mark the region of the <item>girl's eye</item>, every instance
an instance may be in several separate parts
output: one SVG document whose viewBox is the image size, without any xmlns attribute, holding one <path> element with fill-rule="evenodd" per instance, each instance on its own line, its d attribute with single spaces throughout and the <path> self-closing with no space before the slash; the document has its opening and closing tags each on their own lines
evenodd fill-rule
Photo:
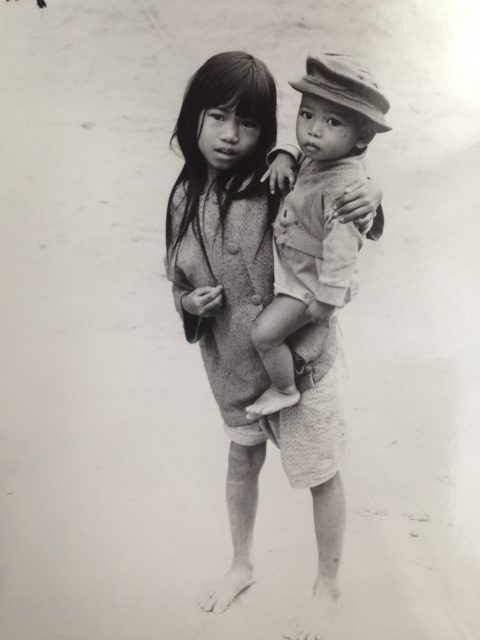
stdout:
<svg viewBox="0 0 480 640">
<path fill-rule="evenodd" d="M 241 123 L 243 127 L 257 129 L 259 126 L 257 122 L 253 120 L 242 120 Z"/>
<path fill-rule="evenodd" d="M 300 116 L 303 118 L 308 120 L 312 118 L 312 114 L 310 112 L 303 110 L 300 111 Z"/>
<path fill-rule="evenodd" d="M 332 117 L 330 117 L 327 121 L 328 124 L 333 127 L 337 127 L 342 126 L 342 122 L 336 118 Z"/>
<path fill-rule="evenodd" d="M 224 119 L 224 115 L 222 113 L 218 112 L 209 112 L 209 114 L 208 115 L 215 120 L 220 121 L 221 121 Z"/>
</svg>

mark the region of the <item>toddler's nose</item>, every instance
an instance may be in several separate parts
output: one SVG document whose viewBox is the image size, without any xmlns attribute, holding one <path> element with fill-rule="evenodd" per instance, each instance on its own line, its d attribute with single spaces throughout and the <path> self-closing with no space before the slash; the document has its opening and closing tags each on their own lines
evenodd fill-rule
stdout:
<svg viewBox="0 0 480 640">
<path fill-rule="evenodd" d="M 322 124 L 318 122 L 312 124 L 310 130 L 310 134 L 313 136 L 318 138 L 322 136 L 323 130 Z"/>
</svg>

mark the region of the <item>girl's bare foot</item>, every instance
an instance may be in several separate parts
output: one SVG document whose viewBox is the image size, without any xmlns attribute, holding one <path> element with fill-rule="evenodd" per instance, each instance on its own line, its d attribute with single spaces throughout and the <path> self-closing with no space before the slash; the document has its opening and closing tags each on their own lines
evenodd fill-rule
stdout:
<svg viewBox="0 0 480 640">
<path fill-rule="evenodd" d="M 246 566 L 232 566 L 225 576 L 216 584 L 207 587 L 197 600 L 200 607 L 207 612 L 222 613 L 229 607 L 238 595 L 250 586 L 255 581 L 253 575 L 253 569 Z"/>
<path fill-rule="evenodd" d="M 339 592 L 324 586 L 322 589 L 315 590 L 311 598 L 303 609 L 299 613 L 283 636 L 289 640 L 327 640 L 331 640 L 335 617 Z"/>
<path fill-rule="evenodd" d="M 269 387 L 254 403 L 246 408 L 247 418 L 263 415 L 267 415 L 275 413 L 283 409 L 294 405 L 298 403 L 301 397 L 299 391 L 294 387 L 285 392 L 282 392 L 273 387 Z"/>
</svg>

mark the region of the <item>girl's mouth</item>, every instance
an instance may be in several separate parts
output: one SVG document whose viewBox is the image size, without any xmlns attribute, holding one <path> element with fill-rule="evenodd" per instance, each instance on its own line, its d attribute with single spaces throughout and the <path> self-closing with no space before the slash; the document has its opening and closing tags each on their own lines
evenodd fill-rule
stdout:
<svg viewBox="0 0 480 640">
<path fill-rule="evenodd" d="M 219 148 L 215 149 L 216 152 L 227 156 L 233 156 L 236 154 L 235 150 L 230 148 L 222 147 L 223 148 Z"/>
</svg>

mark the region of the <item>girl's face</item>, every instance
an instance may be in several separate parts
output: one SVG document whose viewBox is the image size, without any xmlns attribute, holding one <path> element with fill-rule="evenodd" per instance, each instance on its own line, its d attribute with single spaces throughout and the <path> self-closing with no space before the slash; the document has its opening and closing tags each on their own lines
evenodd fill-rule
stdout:
<svg viewBox="0 0 480 640">
<path fill-rule="evenodd" d="M 260 125 L 254 120 L 243 118 L 236 114 L 235 107 L 220 106 L 206 109 L 200 114 L 198 126 L 198 147 L 207 164 L 209 182 L 213 181 L 222 171 L 231 169 L 241 161 L 254 152 L 260 136 Z"/>
</svg>

